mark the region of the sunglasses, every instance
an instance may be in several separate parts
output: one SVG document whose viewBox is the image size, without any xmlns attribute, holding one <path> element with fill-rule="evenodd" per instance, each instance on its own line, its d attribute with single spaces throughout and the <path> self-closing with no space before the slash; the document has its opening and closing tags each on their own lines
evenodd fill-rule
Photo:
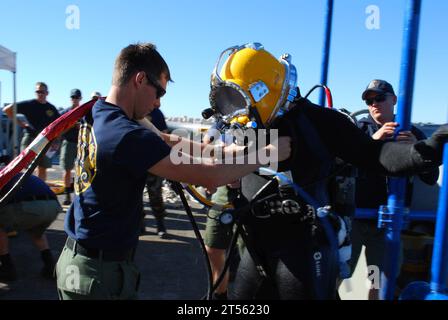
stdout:
<svg viewBox="0 0 448 320">
<path fill-rule="evenodd" d="M 36 90 L 36 92 L 35 90 L 36 94 L 46 94 L 47 92 L 48 91 L 40 90 Z"/>
<path fill-rule="evenodd" d="M 369 105 L 373 105 L 374 102 L 379 103 L 384 102 L 387 98 L 388 94 L 379 94 L 372 98 L 369 98 L 365 100 L 366 105 L 371 106 Z"/>
<path fill-rule="evenodd" d="M 160 85 L 159 81 L 154 78 L 153 76 L 148 73 L 146 73 L 146 77 L 148 81 L 156 90 L 156 99 L 160 99 L 162 97 L 166 94 L 166 90 Z"/>
<path fill-rule="evenodd" d="M 71 96 L 71 99 L 81 99 L 81 97 L 75 96 Z"/>
</svg>

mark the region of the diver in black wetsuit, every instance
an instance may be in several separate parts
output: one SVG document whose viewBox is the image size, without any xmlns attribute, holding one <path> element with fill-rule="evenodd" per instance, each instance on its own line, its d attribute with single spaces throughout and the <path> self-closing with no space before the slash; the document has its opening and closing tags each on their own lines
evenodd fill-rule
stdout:
<svg viewBox="0 0 448 320">
<path fill-rule="evenodd" d="M 255 43 L 228 49 L 221 54 L 220 61 L 228 50 L 230 54 L 218 74 L 218 62 L 213 74 L 210 98 L 212 107 L 219 116 L 229 123 L 242 122 L 239 126 L 244 128 L 256 122 L 259 128 L 278 129 L 279 136 L 292 136 L 293 153 L 290 160 L 279 164 L 278 172 L 290 172 L 293 181 L 322 207 L 331 205 L 328 194 L 328 178 L 333 174 L 334 158 L 338 157 L 362 169 L 392 175 L 407 175 L 439 166 L 441 162 L 443 143 L 448 140 L 447 126 L 443 126 L 429 139 L 418 142 L 414 145 L 391 143 L 371 139 L 360 130 L 343 115 L 337 111 L 322 108 L 301 97 L 297 88 L 295 70 L 287 54 L 278 60 L 268 53 L 260 44 Z M 305 197 L 289 192 L 281 192 L 282 188 L 275 184 L 263 196 L 273 195 L 273 201 L 258 201 L 243 221 L 245 239 L 247 248 L 242 257 L 233 286 L 228 296 L 232 299 L 331 299 L 336 298 L 336 282 L 339 272 L 338 249 L 331 245 L 331 240 L 316 212 Z M 254 173 L 242 179 L 241 194 L 249 201 L 259 197 L 260 189 L 264 187 L 271 177 Z M 332 225 L 336 234 L 342 229 L 340 219 L 334 218 Z M 292 201 L 298 209 L 285 208 L 284 204 Z"/>
</svg>

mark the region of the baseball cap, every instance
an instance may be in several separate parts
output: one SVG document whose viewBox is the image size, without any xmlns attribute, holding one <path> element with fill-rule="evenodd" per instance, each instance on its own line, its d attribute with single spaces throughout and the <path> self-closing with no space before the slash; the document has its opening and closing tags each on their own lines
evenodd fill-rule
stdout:
<svg viewBox="0 0 448 320">
<path fill-rule="evenodd" d="M 72 89 L 70 93 L 70 97 L 78 97 L 78 98 L 82 97 L 81 91 L 78 89 Z"/>
<path fill-rule="evenodd" d="M 366 101 L 366 97 L 369 92 L 375 92 L 380 94 L 389 93 L 395 95 L 395 93 L 391 84 L 384 80 L 383 80 L 376 79 L 371 81 L 365 90 L 362 95 L 362 99 Z"/>
<path fill-rule="evenodd" d="M 93 91 L 91 94 L 91 98 L 96 97 L 100 98 L 101 97 L 101 93 L 97 91 Z"/>
</svg>

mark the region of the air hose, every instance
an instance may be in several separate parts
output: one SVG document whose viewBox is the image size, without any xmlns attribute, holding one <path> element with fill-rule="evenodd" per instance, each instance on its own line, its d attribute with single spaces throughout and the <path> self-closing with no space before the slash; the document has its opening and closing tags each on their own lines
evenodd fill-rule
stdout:
<svg viewBox="0 0 448 320">
<path fill-rule="evenodd" d="M 332 109 L 333 107 L 333 102 L 332 95 L 330 90 L 327 86 L 319 84 L 311 88 L 308 92 L 304 97 L 306 99 L 315 89 L 319 88 L 323 88 L 325 91 L 326 96 L 328 103 L 327 102 L 328 108 Z"/>
<path fill-rule="evenodd" d="M 204 242 L 191 210 L 184 193 L 183 193 L 181 184 L 179 182 L 171 181 L 171 185 L 176 193 L 178 194 L 182 202 L 188 216 L 194 232 L 196 237 L 200 244 L 200 245 L 206 265 L 208 277 L 208 286 L 207 299 L 210 300 L 212 299 L 213 291 L 213 279 L 211 267 L 209 259 L 206 250 Z"/>
</svg>

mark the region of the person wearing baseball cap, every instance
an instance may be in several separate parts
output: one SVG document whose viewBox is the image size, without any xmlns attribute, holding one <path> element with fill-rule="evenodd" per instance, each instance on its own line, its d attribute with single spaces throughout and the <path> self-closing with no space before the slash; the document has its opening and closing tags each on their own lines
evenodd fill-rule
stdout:
<svg viewBox="0 0 448 320">
<path fill-rule="evenodd" d="M 101 93 L 97 91 L 93 91 L 91 94 L 91 99 L 94 100 L 99 100 L 97 99 L 101 98 Z"/>
<path fill-rule="evenodd" d="M 16 104 L 16 113 L 25 115 L 27 122 L 19 121 L 19 124 L 24 130 L 20 145 L 22 152 L 37 136 L 37 135 L 51 123 L 57 119 L 60 115 L 55 106 L 47 101 L 47 97 L 49 94 L 49 88 L 47 84 L 39 81 L 35 85 L 35 89 L 36 99 L 21 101 Z M 38 169 L 37 167 L 38 176 L 41 180 L 45 181 L 47 177 L 47 169 L 52 167 L 52 160 L 46 155 L 38 160 Z M 13 118 L 13 108 L 14 104 L 10 104 L 3 108 L 3 112 L 11 119 Z"/>
<path fill-rule="evenodd" d="M 384 80 L 375 79 L 371 81 L 362 95 L 362 99 L 365 100 L 368 93 L 371 92 L 375 92 L 381 94 L 391 94 L 395 96 L 395 93 L 393 88 L 391 84 Z"/>
<path fill-rule="evenodd" d="M 395 129 L 397 125 L 394 121 L 394 107 L 397 102 L 397 98 L 391 84 L 384 80 L 375 79 L 371 81 L 363 93 L 362 98 L 368 107 L 370 116 L 375 123 L 381 126 L 385 125 L 383 130 L 377 134 L 375 138 L 382 140 L 392 137 L 394 134 Z"/>
<path fill-rule="evenodd" d="M 362 94 L 362 98 L 368 107 L 369 115 L 358 122 L 358 126 L 368 135 L 375 140 L 394 140 L 395 136 L 397 142 L 406 143 L 413 143 L 427 138 L 422 131 L 411 125 L 411 131 L 401 131 L 397 134 L 400 125 L 395 121 L 394 107 L 397 102 L 397 97 L 391 84 L 384 80 L 373 79 Z M 383 258 L 385 248 L 384 231 L 376 228 L 376 221 L 371 220 L 354 219 L 352 226 L 352 252 L 351 267 L 353 271 L 359 259 L 362 245 L 366 247 L 366 257 L 367 265 L 377 265 L 382 272 L 384 267 Z M 355 201 L 358 208 L 370 208 L 378 210 L 380 206 L 387 203 L 388 191 L 388 177 L 377 173 L 359 171 L 356 183 Z M 429 185 L 436 184 L 440 170 L 436 169 L 419 174 L 420 180 Z M 412 179 L 407 177 L 407 187 L 405 201 L 406 206 L 410 205 L 412 197 Z M 369 300 L 377 300 L 380 292 L 373 285 L 369 293 Z"/>
<path fill-rule="evenodd" d="M 78 99 L 82 98 L 82 95 L 80 90 L 78 89 L 72 89 L 70 93 L 70 97 L 73 99 Z"/>
</svg>

